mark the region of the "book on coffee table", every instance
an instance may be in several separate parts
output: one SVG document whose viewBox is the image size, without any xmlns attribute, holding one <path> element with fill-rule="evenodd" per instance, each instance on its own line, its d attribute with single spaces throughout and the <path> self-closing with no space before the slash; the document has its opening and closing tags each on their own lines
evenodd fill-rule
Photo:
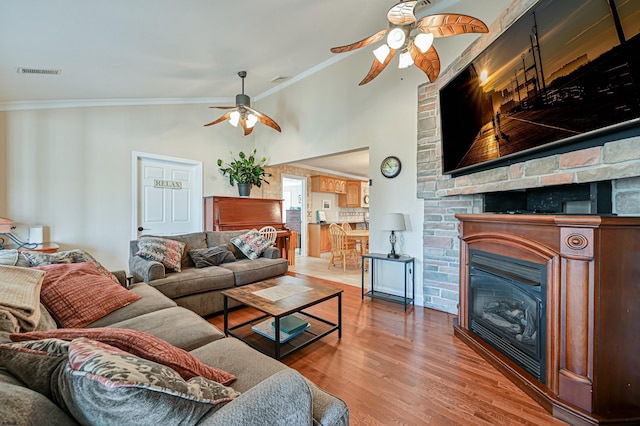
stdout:
<svg viewBox="0 0 640 426">
<path fill-rule="evenodd" d="M 288 334 L 292 334 L 307 327 L 309 323 L 308 322 L 293 314 L 280 318 L 280 330 Z M 272 320 L 271 324 L 275 327 L 275 320 Z"/>
<path fill-rule="evenodd" d="M 251 327 L 252 331 L 253 331 L 270 339 L 275 341 L 275 327 L 276 326 L 272 325 L 273 320 L 274 319 L 270 318 L 254 325 Z M 284 343 L 302 333 L 309 328 L 312 324 L 307 323 L 305 327 L 291 333 L 287 333 L 281 329 L 280 332 L 280 343 Z"/>
</svg>

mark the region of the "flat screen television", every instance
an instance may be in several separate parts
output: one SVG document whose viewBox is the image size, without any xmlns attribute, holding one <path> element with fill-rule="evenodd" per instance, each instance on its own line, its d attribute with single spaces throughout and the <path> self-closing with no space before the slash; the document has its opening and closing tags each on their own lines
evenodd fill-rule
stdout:
<svg viewBox="0 0 640 426">
<path fill-rule="evenodd" d="M 565 152 L 589 146 L 602 145 L 607 141 L 640 134 L 640 0 L 540 0 L 440 90 L 441 126 L 444 174 L 460 175 L 554 153 Z"/>
</svg>

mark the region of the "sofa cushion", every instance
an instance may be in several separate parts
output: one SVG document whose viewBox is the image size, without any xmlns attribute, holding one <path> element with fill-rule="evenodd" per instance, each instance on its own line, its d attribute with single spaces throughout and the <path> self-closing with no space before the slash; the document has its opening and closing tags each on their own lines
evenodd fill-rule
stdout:
<svg viewBox="0 0 640 426">
<path fill-rule="evenodd" d="M 148 313 L 177 306 L 175 302 L 156 289 L 145 283 L 135 283 L 128 288 L 128 290 L 140 296 L 140 299 L 126 306 L 116 310 L 105 316 L 85 326 L 90 328 L 103 327 Z"/>
<path fill-rule="evenodd" d="M 31 266 L 41 266 L 55 264 L 82 263 L 88 262 L 93 264 L 101 274 L 119 284 L 120 283 L 116 276 L 99 263 L 92 255 L 85 251 L 80 249 L 73 249 L 75 250 L 63 251 L 51 254 L 36 252 L 24 252 L 23 255 L 29 262 Z"/>
<path fill-rule="evenodd" d="M 33 268 L 45 271 L 45 275 L 40 296 L 42 302 L 58 323 L 64 327 L 82 327 L 103 317 L 109 313 L 140 299 L 140 296 L 127 290 L 120 285 L 103 276 L 93 264 L 88 263 L 62 264 L 53 264 Z"/>
<path fill-rule="evenodd" d="M 199 376 L 227 385 L 237 378 L 234 375 L 204 364 L 199 360 L 184 350 L 172 345 L 165 341 L 147 333 L 134 330 L 114 328 L 76 329 L 67 328 L 46 332 L 15 333 L 10 335 L 11 340 L 15 342 L 29 341 L 45 339 L 58 339 L 69 341 L 82 337 L 101 342 L 110 345 L 139 357 L 170 367 L 179 373 L 186 380 Z"/>
<path fill-rule="evenodd" d="M 149 284 L 167 296 L 173 299 L 183 296 L 234 287 L 234 276 L 231 271 L 223 266 L 234 264 L 232 263 L 226 263 L 219 266 L 212 266 L 204 268 L 186 268 L 178 273 L 169 273 L 164 278 L 152 281 Z"/>
<path fill-rule="evenodd" d="M 182 265 L 182 258 L 186 244 L 176 240 L 166 238 L 147 236 L 141 236 L 138 245 L 139 249 L 136 255 L 148 260 L 161 262 L 167 268 L 180 272 Z"/>
<path fill-rule="evenodd" d="M 235 257 L 232 252 L 228 249 L 226 245 L 222 245 L 200 249 L 190 250 L 188 254 L 196 268 L 201 268 L 209 266 L 216 266 L 221 264 L 235 261 Z"/>
<path fill-rule="evenodd" d="M 290 369 L 286 365 L 259 352 L 237 339 L 225 338 L 191 351 L 191 353 L 206 364 L 214 365 L 237 376 L 237 380 L 233 384 L 234 389 L 243 393 L 247 392 L 257 384 L 283 370 Z M 313 396 L 313 414 L 314 424 L 323 425 L 349 425 L 349 412 L 346 403 L 337 397 L 318 387 L 313 383 L 307 380 Z M 234 356 L 227 356 L 230 352 Z"/>
<path fill-rule="evenodd" d="M 235 285 L 239 286 L 248 284 L 286 274 L 288 267 L 288 263 L 287 259 L 280 258 L 276 259 L 259 258 L 255 260 L 243 260 L 232 263 L 224 264 L 220 267 L 233 271 L 235 279 Z"/>
<path fill-rule="evenodd" d="M 255 228 L 243 234 L 233 238 L 229 241 L 236 247 L 248 258 L 252 260 L 256 259 L 268 248 L 272 246 L 272 241 L 262 236 Z"/>
<path fill-rule="evenodd" d="M 79 337 L 70 343 L 69 354 L 69 362 L 59 377 L 58 393 L 55 397 L 58 403 L 69 411 L 81 424 L 131 424 L 133 419 L 144 419 L 144 424 L 195 424 L 206 414 L 239 396 L 238 392 L 219 383 L 198 377 L 185 381 L 171 368 L 134 356 L 126 352 L 102 343 Z"/>
<path fill-rule="evenodd" d="M 195 313 L 180 306 L 146 314 L 110 325 L 111 328 L 123 328 L 141 331 L 150 334 L 166 341 L 173 345 L 186 350 L 191 350 L 195 348 L 206 344 L 224 337 L 224 334 L 214 326 Z"/>
<path fill-rule="evenodd" d="M 7 371 L 0 369 L 0 415 L 1 423 L 8 425 L 54 425 L 58 426 L 75 425 L 79 425 L 76 421 L 68 415 L 50 399 L 43 395 L 30 389 Z"/>
<path fill-rule="evenodd" d="M 63 363 L 67 361 L 68 355 L 69 343 L 55 338 L 50 338 L 43 340 L 37 340 L 24 342 L 3 344 L 0 345 L 0 366 L 6 369 L 23 382 L 31 389 L 50 398 L 51 396 L 51 378 L 55 370 Z"/>
</svg>

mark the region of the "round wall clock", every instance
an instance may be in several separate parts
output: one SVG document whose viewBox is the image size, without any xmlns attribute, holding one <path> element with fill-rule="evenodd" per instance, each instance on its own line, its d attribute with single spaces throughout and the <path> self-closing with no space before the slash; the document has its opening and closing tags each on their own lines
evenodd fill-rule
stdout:
<svg viewBox="0 0 640 426">
<path fill-rule="evenodd" d="M 381 171 L 382 175 L 388 178 L 395 178 L 400 173 L 401 169 L 401 163 L 398 157 L 393 156 L 389 156 L 382 161 L 381 166 Z"/>
</svg>

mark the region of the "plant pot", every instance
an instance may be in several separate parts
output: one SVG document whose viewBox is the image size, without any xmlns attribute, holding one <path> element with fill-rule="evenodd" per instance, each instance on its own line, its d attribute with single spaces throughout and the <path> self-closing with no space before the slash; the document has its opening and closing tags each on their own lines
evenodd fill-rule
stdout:
<svg viewBox="0 0 640 426">
<path fill-rule="evenodd" d="M 252 185 L 248 183 L 237 183 L 239 195 L 241 197 L 249 197 Z"/>
</svg>

